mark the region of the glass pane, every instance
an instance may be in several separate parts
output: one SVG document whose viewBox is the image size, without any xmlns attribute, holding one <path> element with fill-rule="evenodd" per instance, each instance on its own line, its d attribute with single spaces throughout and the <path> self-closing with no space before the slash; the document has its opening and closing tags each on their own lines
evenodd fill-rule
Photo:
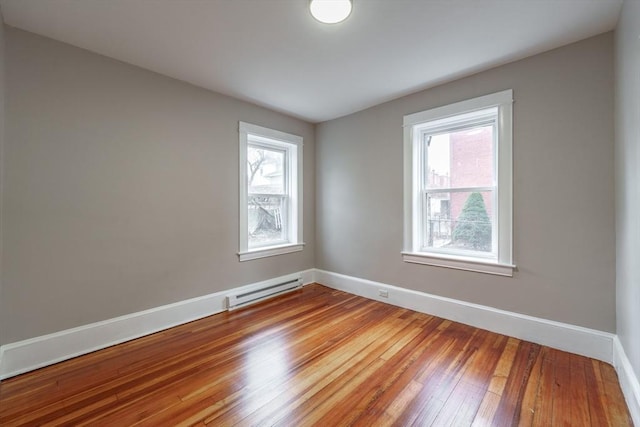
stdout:
<svg viewBox="0 0 640 427">
<path fill-rule="evenodd" d="M 426 187 L 431 189 L 444 188 L 486 187 L 493 185 L 494 157 L 493 153 L 494 149 L 493 125 L 483 125 L 452 132 L 429 136 L 425 135 L 425 141 L 427 145 Z"/>
<path fill-rule="evenodd" d="M 486 252 L 492 252 L 492 233 L 493 205 L 494 192 L 489 191 L 485 192 L 440 192 L 426 194 L 424 211 L 424 225 L 423 248 L 435 248 L 454 251 L 463 250 Z"/>
<path fill-rule="evenodd" d="M 249 145 L 247 153 L 247 175 L 248 189 L 249 193 L 272 194 L 285 194 L 286 190 L 284 169 L 285 159 L 285 151 L 270 149 L 258 146 Z"/>
<path fill-rule="evenodd" d="M 248 241 L 249 247 L 254 247 L 265 246 L 287 242 L 287 215 L 285 197 L 279 196 L 249 196 L 248 201 L 248 233 L 249 237 Z"/>
</svg>

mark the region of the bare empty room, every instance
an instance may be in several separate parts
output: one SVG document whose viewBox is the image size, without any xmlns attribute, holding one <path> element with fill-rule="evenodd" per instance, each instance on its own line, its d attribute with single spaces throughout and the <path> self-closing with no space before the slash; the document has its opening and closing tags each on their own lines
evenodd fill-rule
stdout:
<svg viewBox="0 0 640 427">
<path fill-rule="evenodd" d="M 0 425 L 211 426 L 640 426 L 640 0 L 0 0 Z"/>
</svg>

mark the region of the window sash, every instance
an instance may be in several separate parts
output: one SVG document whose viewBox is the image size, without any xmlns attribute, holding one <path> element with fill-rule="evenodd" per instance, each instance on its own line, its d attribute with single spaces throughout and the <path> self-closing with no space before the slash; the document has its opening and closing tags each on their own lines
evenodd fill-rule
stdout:
<svg viewBox="0 0 640 427">
<path fill-rule="evenodd" d="M 465 120 L 464 125 L 452 124 L 450 128 L 445 125 L 441 125 L 437 133 L 430 127 L 415 133 L 420 135 L 418 140 L 413 143 L 420 144 L 419 149 L 420 154 L 419 173 L 422 177 L 419 181 L 421 185 L 421 189 L 430 189 L 439 190 L 444 187 L 429 187 L 428 178 L 428 167 L 429 163 L 427 138 L 445 134 L 451 133 L 492 125 L 492 137 L 493 135 L 492 154 L 492 169 L 493 185 L 497 186 L 499 169 L 498 164 L 499 160 L 498 155 L 499 151 L 498 124 L 498 113 L 497 109 L 491 109 L 491 116 Z"/>
<path fill-rule="evenodd" d="M 283 181 L 283 192 L 279 193 L 268 193 L 273 194 L 291 195 L 290 186 L 290 180 L 289 171 L 291 170 L 290 165 L 293 156 L 291 154 L 290 149 L 279 145 L 272 144 L 265 142 L 253 142 L 254 135 L 249 135 L 249 141 L 247 145 L 247 151 L 251 148 L 255 148 L 283 154 L 283 163 L 282 167 Z M 247 195 L 260 194 L 252 192 L 249 190 L 251 183 L 247 181 Z M 247 161 L 247 168 L 248 166 L 248 159 Z"/>
</svg>

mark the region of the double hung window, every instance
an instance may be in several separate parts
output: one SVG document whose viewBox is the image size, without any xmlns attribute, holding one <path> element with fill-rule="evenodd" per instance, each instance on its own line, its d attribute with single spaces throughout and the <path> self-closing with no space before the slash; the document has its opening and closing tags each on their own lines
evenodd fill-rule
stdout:
<svg viewBox="0 0 640 427">
<path fill-rule="evenodd" d="M 302 237 L 302 137 L 246 123 L 240 122 L 239 128 L 240 138 L 240 248 L 239 255 L 241 261 L 302 250 Z"/>
<path fill-rule="evenodd" d="M 404 261 L 512 276 L 511 235 L 512 138 L 511 123 L 512 94 L 510 90 L 454 104 L 405 116 L 405 233 L 403 257 Z"/>
</svg>

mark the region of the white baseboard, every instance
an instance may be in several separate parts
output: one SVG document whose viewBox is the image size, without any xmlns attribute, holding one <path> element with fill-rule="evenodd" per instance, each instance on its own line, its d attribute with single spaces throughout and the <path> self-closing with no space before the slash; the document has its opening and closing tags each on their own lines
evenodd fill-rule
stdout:
<svg viewBox="0 0 640 427">
<path fill-rule="evenodd" d="M 600 331 L 475 304 L 398 287 L 386 284 L 316 269 L 313 275 L 315 281 L 329 287 L 378 301 L 429 314 L 543 345 L 603 361 L 613 365 L 617 373 L 622 390 L 634 424 L 640 427 L 640 383 L 617 335 Z M 379 290 L 388 291 L 388 298 L 379 296 Z"/>
<path fill-rule="evenodd" d="M 640 426 L 640 383 L 638 377 L 635 372 L 617 335 L 614 339 L 613 354 L 613 365 L 618 375 L 620 385 L 622 390 L 633 421 L 634 425 Z"/>
<path fill-rule="evenodd" d="M 420 292 L 359 278 L 315 269 L 315 281 L 326 286 L 371 299 L 439 317 L 554 348 L 600 360 L 609 363 L 613 363 L 613 346 L 614 334 L 544 319 L 467 302 Z M 388 297 L 379 297 L 379 290 L 388 291 Z"/>
<path fill-rule="evenodd" d="M 225 298 L 231 289 L 146 310 L 54 333 L 0 346 L 0 380 L 36 369 L 160 331 L 227 310 Z M 302 276 L 304 285 L 314 282 L 314 271 L 310 269 L 261 282 L 235 288 L 234 291 L 241 291 L 245 289 L 252 289 L 257 285 L 268 285 Z"/>
<path fill-rule="evenodd" d="M 160 331 L 227 310 L 225 296 L 231 291 L 241 291 L 288 280 L 302 275 L 304 285 L 315 282 L 356 295 L 425 313 L 514 337 L 611 363 L 617 371 L 621 387 L 635 425 L 640 425 L 640 383 L 617 336 L 613 334 L 502 310 L 398 287 L 386 284 L 316 269 L 300 272 L 163 306 L 6 345 L 0 347 L 0 380 Z M 379 290 L 387 290 L 388 298 L 379 296 Z"/>
</svg>

